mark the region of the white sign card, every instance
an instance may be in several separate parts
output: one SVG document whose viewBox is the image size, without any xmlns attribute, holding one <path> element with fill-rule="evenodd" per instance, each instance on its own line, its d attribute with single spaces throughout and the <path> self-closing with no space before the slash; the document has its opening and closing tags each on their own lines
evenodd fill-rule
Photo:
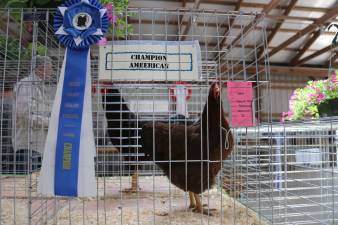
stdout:
<svg viewBox="0 0 338 225">
<path fill-rule="evenodd" d="M 104 46 L 100 46 L 99 71 L 99 80 L 104 81 L 120 80 L 127 81 L 162 81 L 166 80 L 175 81 L 192 81 L 201 79 L 202 64 L 201 61 L 201 51 L 198 41 L 114 41 L 113 43 Z"/>
</svg>

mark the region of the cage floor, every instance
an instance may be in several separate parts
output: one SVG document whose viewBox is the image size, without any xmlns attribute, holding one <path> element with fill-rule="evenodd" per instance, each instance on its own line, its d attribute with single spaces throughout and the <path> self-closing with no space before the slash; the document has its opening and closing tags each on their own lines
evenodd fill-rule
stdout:
<svg viewBox="0 0 338 225">
<path fill-rule="evenodd" d="M 166 177 L 160 176 L 142 176 L 139 178 L 141 190 L 137 193 L 125 193 L 120 191 L 130 186 L 130 177 L 120 177 L 98 178 L 98 197 L 90 199 L 82 199 L 74 198 L 69 200 L 59 199 L 58 200 L 39 197 L 32 197 L 32 224 L 119 224 L 130 225 L 139 224 L 143 225 L 152 224 L 208 224 L 265 225 L 266 223 L 253 211 L 243 205 L 233 198 L 228 196 L 221 191 L 214 188 L 203 194 L 203 203 L 207 203 L 210 208 L 216 209 L 213 216 L 208 216 L 195 213 L 188 209 L 189 201 L 189 195 L 171 185 Z M 1 202 L 1 207 L 2 219 L 3 224 L 13 224 L 15 211 L 15 223 L 20 224 L 26 224 L 28 220 L 27 216 L 28 196 L 22 195 L 18 192 L 17 198 L 4 198 Z M 17 189 L 18 187 L 27 183 L 19 180 L 27 180 L 22 176 L 16 178 Z M 10 185 L 10 178 L 6 178 L 7 186 Z M 4 190 L 10 190 L 9 187 Z M 55 210 L 54 206 L 59 209 Z M 32 196 L 35 196 L 34 191 Z"/>
</svg>

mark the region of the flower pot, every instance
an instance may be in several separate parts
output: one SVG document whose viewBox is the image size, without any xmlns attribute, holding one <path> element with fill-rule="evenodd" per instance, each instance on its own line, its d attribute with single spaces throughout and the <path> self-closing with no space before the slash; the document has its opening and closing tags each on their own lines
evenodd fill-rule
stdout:
<svg viewBox="0 0 338 225">
<path fill-rule="evenodd" d="M 334 116 L 338 116 L 338 98 L 334 99 L 331 99 L 322 103 L 318 105 L 318 110 L 320 117 L 327 117 Z"/>
</svg>

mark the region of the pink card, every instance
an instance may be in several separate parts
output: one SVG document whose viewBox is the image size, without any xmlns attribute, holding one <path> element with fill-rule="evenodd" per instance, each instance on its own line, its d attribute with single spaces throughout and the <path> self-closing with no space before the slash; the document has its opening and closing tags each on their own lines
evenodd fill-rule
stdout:
<svg viewBox="0 0 338 225">
<path fill-rule="evenodd" d="M 253 96 L 252 89 L 252 82 L 227 82 L 227 84 L 228 96 L 230 100 L 250 99 L 252 100 Z"/>
<path fill-rule="evenodd" d="M 230 102 L 231 114 L 231 119 L 232 127 L 251 126 L 253 125 L 253 115 L 252 106 L 253 96 L 252 83 L 250 82 L 227 82 L 227 84 L 228 98 Z"/>
<path fill-rule="evenodd" d="M 252 82 L 233 82 L 229 81 L 228 83 L 227 81 L 227 87 L 230 88 L 248 88 L 252 87 Z"/>
<path fill-rule="evenodd" d="M 244 99 L 252 100 L 253 96 L 252 92 L 252 88 L 247 88 L 245 89 L 242 88 L 238 89 L 228 89 L 228 96 L 230 100 L 231 101 L 236 100 L 234 101 L 241 100 L 246 100 Z M 230 90 L 230 94 L 229 92 Z"/>
</svg>

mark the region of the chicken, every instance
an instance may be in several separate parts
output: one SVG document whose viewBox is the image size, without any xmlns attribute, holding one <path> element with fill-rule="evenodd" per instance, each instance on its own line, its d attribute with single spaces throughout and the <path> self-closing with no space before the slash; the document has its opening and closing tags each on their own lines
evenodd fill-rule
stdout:
<svg viewBox="0 0 338 225">
<path fill-rule="evenodd" d="M 137 161 L 136 153 L 137 155 L 137 140 L 138 136 L 137 127 L 138 123 L 136 115 L 130 111 L 128 106 L 118 89 L 113 88 L 111 89 L 106 89 L 106 93 L 103 97 L 103 104 L 107 121 L 107 133 L 110 138 L 111 142 L 124 156 L 124 161 L 133 162 Z M 138 183 L 138 174 L 135 172 L 132 176 L 132 183 L 131 188 L 122 191 L 129 192 L 135 192 L 139 190 Z M 136 171 L 136 165 L 130 165 L 126 168 L 128 172 L 129 171 Z"/>
<path fill-rule="evenodd" d="M 195 212 L 206 214 L 211 214 L 209 209 L 203 208 L 199 194 L 201 194 L 215 184 L 215 178 L 221 168 L 222 160 L 226 159 L 233 149 L 233 138 L 228 124 L 225 118 L 220 98 L 220 87 L 218 83 L 213 83 L 210 89 L 207 102 L 203 110 L 199 124 L 187 126 L 180 124 L 170 124 L 159 122 L 147 123 L 143 125 L 141 133 L 141 140 L 142 150 L 149 159 L 154 160 L 157 165 L 161 168 L 172 184 L 185 191 L 189 191 L 190 203 L 190 207 Z"/>
<path fill-rule="evenodd" d="M 130 111 L 127 103 L 124 99 L 119 90 L 115 88 L 110 88 L 105 90 L 105 94 L 102 100 L 105 111 L 107 122 L 107 133 L 110 139 L 112 144 L 124 155 L 123 159 L 126 161 L 134 163 L 135 164 L 129 165 L 125 170 L 133 172 L 132 179 L 131 188 L 125 189 L 122 191 L 127 192 L 135 192 L 140 190 L 138 183 L 138 179 L 137 166 L 135 165 L 137 161 L 137 154 L 138 156 L 138 161 L 147 161 L 147 158 L 142 157 L 141 154 L 143 153 L 142 148 L 137 148 L 139 133 L 138 133 L 137 129 L 142 127 L 145 122 L 140 119 L 142 118 L 137 119 L 137 115 Z M 167 123 L 170 120 L 172 124 L 181 123 L 193 124 L 189 121 L 186 121 L 185 115 L 176 115 L 163 121 Z"/>
</svg>

